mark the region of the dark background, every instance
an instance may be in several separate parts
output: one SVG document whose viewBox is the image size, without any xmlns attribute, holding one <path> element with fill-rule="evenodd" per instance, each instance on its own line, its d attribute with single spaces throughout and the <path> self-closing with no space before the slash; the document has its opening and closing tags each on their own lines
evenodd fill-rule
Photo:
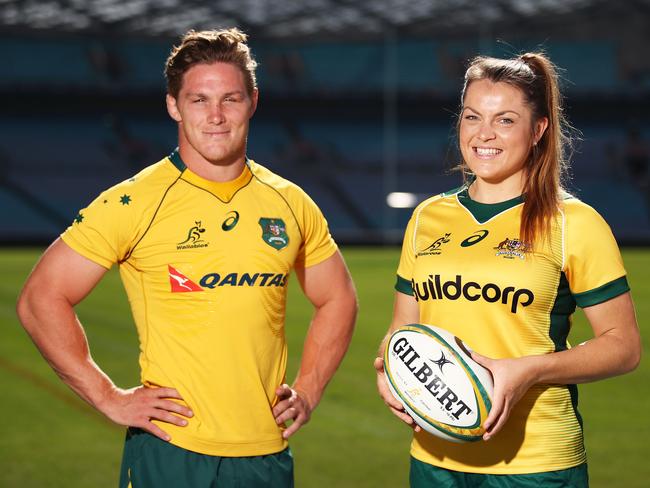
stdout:
<svg viewBox="0 0 650 488">
<path fill-rule="evenodd" d="M 649 211 L 650 63 L 649 48 L 650 2 L 643 0 L 612 2 L 568 0 L 563 1 L 485 0 L 478 5 L 468 1 L 379 0 L 372 3 L 328 0 L 292 2 L 254 0 L 213 2 L 164 0 L 0 1 L 0 209 L 0 241 L 6 244 L 50 242 L 102 190 L 166 156 L 176 145 L 175 125 L 165 112 L 163 66 L 171 47 L 186 30 L 238 26 L 250 35 L 250 44 L 259 64 L 260 107 L 251 124 L 248 156 L 302 186 L 321 206 L 338 241 L 345 243 L 398 243 L 412 208 L 391 208 L 385 199 L 390 192 L 411 192 L 419 199 L 460 185 L 460 175 L 449 170 L 458 162 L 453 131 L 463 71 L 469 58 L 479 54 L 510 56 L 529 50 L 544 49 L 562 70 L 566 112 L 578 136 L 568 188 L 604 215 L 622 244 L 646 244 L 650 241 Z"/>
</svg>

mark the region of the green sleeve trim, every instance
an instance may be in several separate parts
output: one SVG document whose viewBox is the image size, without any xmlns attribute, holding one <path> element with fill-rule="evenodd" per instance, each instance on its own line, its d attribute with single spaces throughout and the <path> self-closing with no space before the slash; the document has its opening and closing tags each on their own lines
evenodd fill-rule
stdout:
<svg viewBox="0 0 650 488">
<path fill-rule="evenodd" d="M 413 291 L 411 281 L 405 279 L 398 275 L 397 276 L 397 280 L 395 285 L 395 289 L 399 292 L 403 293 L 404 294 L 412 296 L 413 295 Z"/>
<path fill-rule="evenodd" d="M 592 290 L 574 294 L 577 305 L 583 308 L 601 303 L 627 292 L 630 288 L 625 275 L 621 277 Z"/>
</svg>

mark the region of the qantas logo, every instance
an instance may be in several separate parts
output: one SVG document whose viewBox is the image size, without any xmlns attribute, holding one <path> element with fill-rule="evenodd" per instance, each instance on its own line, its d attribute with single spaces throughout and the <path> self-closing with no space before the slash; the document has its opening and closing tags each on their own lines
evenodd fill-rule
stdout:
<svg viewBox="0 0 650 488">
<path fill-rule="evenodd" d="M 206 289 L 212 289 L 225 286 L 235 286 L 240 287 L 245 286 L 274 287 L 282 287 L 286 286 L 288 279 L 288 274 L 278 273 L 264 273 L 260 272 L 250 273 L 226 273 L 222 274 L 215 272 L 205 274 L 200 280 L 198 284 L 170 265 L 168 265 L 169 279 L 172 293 L 185 292 L 200 292 Z"/>
<path fill-rule="evenodd" d="M 171 289 L 172 292 L 198 292 L 203 291 L 203 289 L 184 275 L 178 271 L 170 265 L 168 265 L 169 279 L 170 279 Z"/>
</svg>

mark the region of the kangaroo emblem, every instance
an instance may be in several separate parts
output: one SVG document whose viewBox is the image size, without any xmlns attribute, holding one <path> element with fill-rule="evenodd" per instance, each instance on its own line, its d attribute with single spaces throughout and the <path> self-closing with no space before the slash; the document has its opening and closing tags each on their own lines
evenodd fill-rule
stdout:
<svg viewBox="0 0 650 488">
<path fill-rule="evenodd" d="M 195 221 L 196 225 L 189 230 L 186 240 L 178 244 L 179 245 L 190 243 L 195 243 L 201 240 L 201 234 L 205 232 L 205 229 L 201 227 L 201 221 Z"/>
</svg>

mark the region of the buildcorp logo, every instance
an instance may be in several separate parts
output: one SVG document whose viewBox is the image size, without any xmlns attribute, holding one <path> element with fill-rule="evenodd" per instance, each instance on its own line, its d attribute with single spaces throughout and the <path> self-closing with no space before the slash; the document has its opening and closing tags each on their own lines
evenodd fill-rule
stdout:
<svg viewBox="0 0 650 488">
<path fill-rule="evenodd" d="M 463 282 L 462 275 L 456 275 L 454 280 L 443 281 L 440 275 L 430 275 L 426 281 L 416 282 L 412 279 L 412 287 L 416 301 L 440 300 L 444 299 L 457 300 L 462 297 L 469 301 L 476 301 L 481 299 L 489 303 L 495 303 L 499 302 L 504 305 L 510 305 L 510 313 L 516 313 L 519 307 L 526 307 L 534 302 L 534 293 L 530 290 L 525 288 L 517 289 L 512 286 L 508 286 L 503 289 L 494 283 L 487 283 L 483 285 L 473 281 Z"/>
</svg>

